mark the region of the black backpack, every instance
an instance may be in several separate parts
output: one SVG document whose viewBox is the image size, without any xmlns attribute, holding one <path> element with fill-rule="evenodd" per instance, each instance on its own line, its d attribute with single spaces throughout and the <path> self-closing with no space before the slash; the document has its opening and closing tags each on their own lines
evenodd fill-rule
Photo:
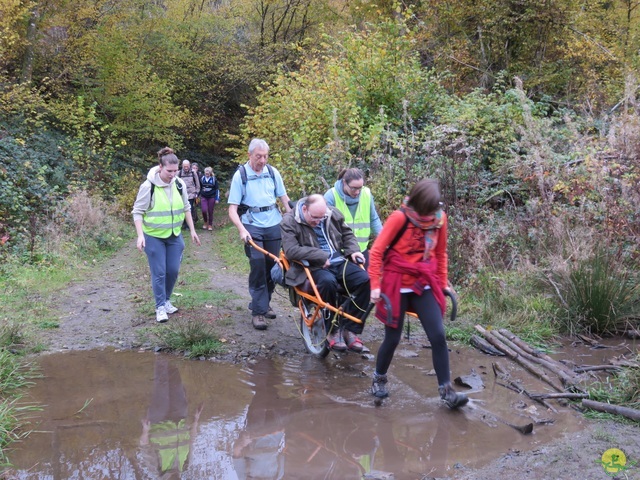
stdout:
<svg viewBox="0 0 640 480">
<path fill-rule="evenodd" d="M 241 178 L 242 182 L 242 199 L 244 200 L 246 193 L 246 186 L 248 179 L 245 166 L 240 164 L 237 169 L 240 173 Z M 274 183 L 274 195 L 277 200 L 277 188 L 274 171 L 270 164 L 266 164 L 268 172 Z M 243 203 L 238 205 L 237 212 L 239 216 L 240 216 L 246 213 L 251 207 Z"/>
</svg>

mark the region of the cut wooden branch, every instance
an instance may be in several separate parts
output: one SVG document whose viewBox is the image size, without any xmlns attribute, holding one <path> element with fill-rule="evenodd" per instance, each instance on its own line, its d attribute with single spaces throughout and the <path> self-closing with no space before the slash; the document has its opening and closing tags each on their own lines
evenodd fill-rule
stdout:
<svg viewBox="0 0 640 480">
<path fill-rule="evenodd" d="M 564 367 L 559 363 L 549 357 L 549 360 L 529 353 L 518 344 L 514 342 L 500 331 L 492 330 L 490 333 L 520 356 L 533 363 L 540 365 L 546 369 L 559 377 L 564 387 L 577 388 L 577 386 L 580 382 L 580 380 L 573 372 L 569 373 L 565 371 Z M 533 349 L 527 345 L 527 350 L 532 351 Z"/>
<path fill-rule="evenodd" d="M 495 347 L 506 354 L 508 357 L 516 362 L 532 374 L 549 385 L 557 391 L 561 392 L 565 389 L 555 381 L 554 381 L 542 370 L 534 365 L 529 361 L 506 345 L 495 336 L 490 333 L 491 332 L 486 330 L 480 325 L 476 325 L 475 329 L 482 334 L 485 339 Z"/>
<path fill-rule="evenodd" d="M 582 405 L 587 408 L 598 411 L 620 415 L 633 420 L 640 423 L 640 410 L 630 408 L 621 406 L 615 405 L 584 399 L 582 401 Z"/>
<path fill-rule="evenodd" d="M 594 348 L 606 348 L 596 340 L 581 334 L 579 334 L 576 336 L 585 343 L 589 345 Z"/>
<path fill-rule="evenodd" d="M 495 348 L 485 340 L 477 335 L 471 335 L 471 344 L 478 349 L 484 353 L 495 356 L 504 356 L 505 354 L 499 350 Z"/>
<path fill-rule="evenodd" d="M 591 366 L 585 366 L 577 367 L 574 369 L 577 373 L 581 373 L 590 371 L 611 370 L 609 371 L 619 370 L 622 368 L 621 367 L 613 365 L 593 365 Z"/>
<path fill-rule="evenodd" d="M 552 412 L 557 413 L 557 410 L 543 398 L 535 398 L 529 394 L 529 392 L 521 385 L 511 380 L 509 375 L 499 364 L 494 362 L 492 364 L 492 368 L 496 377 L 500 379 L 503 383 L 498 382 L 498 384 L 516 392 L 525 395 L 532 400 L 539 403 L 549 410 L 554 411 Z"/>
<path fill-rule="evenodd" d="M 576 383 L 581 380 L 576 376 L 576 372 L 564 364 L 554 359 L 548 355 L 532 347 L 507 329 L 500 329 L 499 332 L 521 348 L 525 352 L 535 357 L 546 361 L 565 372 L 567 376 L 575 378 Z"/>
<path fill-rule="evenodd" d="M 588 398 L 588 393 L 583 393 L 563 392 L 565 393 L 558 392 L 560 393 L 543 393 L 545 394 L 530 393 L 529 397 L 533 399 L 557 399 L 561 398 L 570 399 L 581 399 Z"/>
</svg>

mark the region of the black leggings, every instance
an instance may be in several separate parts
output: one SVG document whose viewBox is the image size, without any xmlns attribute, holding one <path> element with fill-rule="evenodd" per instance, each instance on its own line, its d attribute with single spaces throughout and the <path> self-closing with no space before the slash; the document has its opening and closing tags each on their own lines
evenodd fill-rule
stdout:
<svg viewBox="0 0 640 480">
<path fill-rule="evenodd" d="M 401 307 L 399 324 L 397 328 L 385 326 L 385 337 L 379 349 L 376 361 L 376 372 L 381 375 L 386 374 L 393 358 L 396 349 L 401 339 L 404 322 L 405 313 L 408 309 L 416 313 L 431 344 L 433 366 L 440 386 L 450 381 L 449 358 L 441 309 L 434 297 L 432 290 L 428 289 L 424 291 L 421 296 L 414 293 L 401 293 Z"/>
</svg>

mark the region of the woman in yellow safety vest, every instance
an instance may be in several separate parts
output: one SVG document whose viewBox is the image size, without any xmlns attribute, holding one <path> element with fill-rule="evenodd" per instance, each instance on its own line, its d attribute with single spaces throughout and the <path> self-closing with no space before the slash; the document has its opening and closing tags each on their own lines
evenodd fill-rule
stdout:
<svg viewBox="0 0 640 480">
<path fill-rule="evenodd" d="M 181 231 L 183 221 L 187 222 L 193 242 L 200 246 L 200 241 L 193 224 L 186 186 L 182 180 L 177 177 L 179 160 L 171 148 L 165 147 L 158 152 L 159 165 L 152 168 L 147 175 L 147 180 L 141 184 L 132 212 L 137 234 L 137 249 L 146 253 L 150 269 L 153 294 L 155 298 L 156 318 L 157 322 L 166 322 L 169 314 L 175 313 L 178 309 L 170 303 L 170 298 L 178 276 L 183 251 L 185 246 Z"/>
<path fill-rule="evenodd" d="M 346 224 L 350 226 L 354 233 L 366 260 L 365 266 L 368 266 L 369 254 L 368 248 L 370 239 L 377 237 L 382 228 L 382 223 L 376 210 L 373 197 L 369 188 L 364 186 L 364 176 L 363 171 L 355 167 L 341 170 L 333 187 L 326 192 L 324 196 L 327 204 L 335 207 L 344 215 Z"/>
</svg>

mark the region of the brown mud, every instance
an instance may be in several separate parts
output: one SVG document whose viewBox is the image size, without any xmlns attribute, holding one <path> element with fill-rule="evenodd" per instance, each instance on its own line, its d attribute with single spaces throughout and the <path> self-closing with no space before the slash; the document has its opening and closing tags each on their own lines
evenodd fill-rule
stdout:
<svg viewBox="0 0 640 480">
<path fill-rule="evenodd" d="M 569 407 L 559 409 L 561 418 L 551 425 L 535 423 L 551 415 L 529 400 L 492 383 L 491 362 L 496 359 L 451 343 L 451 368 L 454 376 L 480 372 L 490 393 L 470 394 L 472 400 L 461 417 L 453 417 L 444 409 L 436 408 L 437 402 L 426 339 L 414 324 L 411 339 L 401 344 L 391 370 L 392 398 L 378 408 L 366 409 L 365 414 L 357 413 L 356 418 L 383 418 L 414 407 L 423 399 L 431 403 L 430 412 L 404 418 L 406 429 L 420 430 L 420 422 L 428 423 L 441 415 L 466 420 L 451 422 L 447 428 L 459 429 L 448 434 L 456 439 L 447 456 L 450 461 L 452 451 L 461 452 L 460 461 L 438 466 L 432 473 L 417 469 L 414 477 L 404 471 L 398 478 L 436 478 L 487 479 L 506 478 L 557 479 L 640 478 L 640 466 L 632 467 L 640 458 L 640 430 L 637 426 L 589 419 Z M 373 368 L 373 355 L 332 355 L 323 362 L 306 353 L 297 329 L 299 317 L 289 302 L 286 292 L 278 286 L 272 305 L 278 316 L 264 332 L 251 328 L 246 277 L 230 271 L 213 251 L 212 246 L 217 239 L 216 232 L 199 231 L 202 247 L 188 245 L 184 255 L 192 261 L 183 263 L 181 276 L 204 270 L 211 280 L 211 288 L 226 292 L 234 298 L 224 301 L 224 306 L 210 305 L 201 309 L 181 310 L 176 316 L 199 319 L 213 323 L 226 344 L 226 351 L 212 360 L 229 365 L 223 368 L 247 368 L 250 372 L 266 358 L 287 364 L 301 362 L 302 368 L 314 372 L 308 363 L 324 365 L 322 395 L 331 394 L 332 381 L 342 385 L 340 403 L 368 404 L 368 380 Z M 40 333 L 49 353 L 91 351 L 112 347 L 121 350 L 146 351 L 150 349 L 136 334 L 137 330 L 155 325 L 155 317 L 141 312 L 140 304 L 153 302 L 147 276 L 144 290 L 131 281 L 132 276 L 147 275 L 146 261 L 132 242 L 109 260 L 100 263 L 58 295 L 55 304 L 60 313 L 60 328 Z M 601 463 L 602 455 L 614 447 L 625 452 L 629 468 L 615 475 L 607 474 Z M 362 338 L 374 355 L 382 335 L 381 324 L 371 316 Z M 525 437 L 504 423 L 519 424 L 534 421 L 534 433 Z M 575 357 L 592 353 L 567 349 L 559 355 Z M 346 372 L 353 392 L 348 395 L 340 379 Z M 612 350 L 610 354 L 597 352 L 598 359 L 585 358 L 583 363 L 597 363 L 603 356 L 619 354 Z M 499 359 L 509 369 L 519 370 L 505 359 Z M 201 393 L 194 393 L 195 397 L 207 396 L 208 386 Z M 238 398 L 250 397 L 251 393 L 243 390 Z M 518 372 L 518 377 L 526 379 L 528 374 Z M 180 308 L 180 296 L 173 303 Z M 638 352 L 638 344 L 628 346 Z M 304 386 L 293 392 L 304 392 Z"/>
</svg>

